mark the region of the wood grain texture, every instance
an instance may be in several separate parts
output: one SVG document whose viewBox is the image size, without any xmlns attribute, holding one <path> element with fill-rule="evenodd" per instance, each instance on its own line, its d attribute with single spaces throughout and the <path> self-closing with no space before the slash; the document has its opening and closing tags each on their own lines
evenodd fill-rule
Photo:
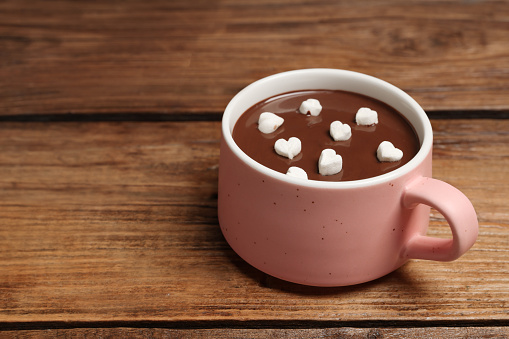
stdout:
<svg viewBox="0 0 509 339">
<path fill-rule="evenodd" d="M 220 233 L 217 220 L 217 181 L 220 128 L 219 122 L 167 123 L 9 123 L 0 124 L 0 277 L 0 324 L 55 323 L 128 322 L 158 321 L 169 322 L 254 322 L 331 321 L 340 323 L 362 321 L 447 322 L 451 325 L 471 322 L 488 325 L 490 321 L 509 321 L 509 213 L 507 209 L 509 186 L 509 120 L 437 120 L 432 122 L 435 132 L 434 176 L 455 185 L 471 199 L 479 215 L 480 235 L 474 247 L 459 260 L 449 263 L 413 260 L 395 272 L 374 282 L 344 288 L 315 288 L 292 284 L 268 276 L 246 264 L 229 247 Z M 447 236 L 448 230 L 442 215 L 432 212 L 430 235 Z"/>
<path fill-rule="evenodd" d="M 432 327 L 430 328 L 374 328 L 370 329 L 362 328 L 337 328 L 315 329 L 189 329 L 163 329 L 157 328 L 149 329 L 127 328 L 99 329 L 68 329 L 25 331 L 7 331 L 0 334 L 10 338 L 26 338 L 85 337 L 114 338 L 118 337 L 131 338 L 170 338 L 174 339 L 197 338 L 237 338 L 241 339 L 248 338 L 256 339 L 275 338 L 291 338 L 295 339 L 322 338 L 369 339 L 397 339 L 404 338 L 411 339 L 434 338 L 509 338 L 509 329 L 502 327 L 488 327 L 484 328 L 466 327 Z"/>
<path fill-rule="evenodd" d="M 60 114 L 69 113 L 148 113 L 169 114 L 222 112 L 227 103 L 241 88 L 262 77 L 286 70 L 315 67 L 341 68 L 362 72 L 382 78 L 405 90 L 428 110 L 505 110 L 509 110 L 509 3 L 505 1 L 430 1 L 426 0 L 300 1 L 287 0 L 267 1 L 183 1 L 118 1 L 98 2 L 53 0 L 41 2 L 22 0 L 7 0 L 0 3 L 0 115 Z"/>
</svg>

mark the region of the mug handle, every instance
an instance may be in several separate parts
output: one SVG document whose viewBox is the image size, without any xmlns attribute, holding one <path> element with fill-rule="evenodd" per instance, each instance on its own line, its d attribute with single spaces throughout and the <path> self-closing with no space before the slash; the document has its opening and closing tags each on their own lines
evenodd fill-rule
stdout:
<svg viewBox="0 0 509 339">
<path fill-rule="evenodd" d="M 422 177 L 413 181 L 407 186 L 403 195 L 403 205 L 410 209 L 414 208 L 419 204 L 424 204 L 433 207 L 443 215 L 449 224 L 452 232 L 452 239 L 445 239 L 416 234 L 410 237 L 404 250 L 403 255 L 408 258 L 442 261 L 451 261 L 457 259 L 462 255 L 475 243 L 478 233 L 478 220 L 473 206 L 466 196 L 453 186 L 442 181 L 426 177 Z"/>
</svg>

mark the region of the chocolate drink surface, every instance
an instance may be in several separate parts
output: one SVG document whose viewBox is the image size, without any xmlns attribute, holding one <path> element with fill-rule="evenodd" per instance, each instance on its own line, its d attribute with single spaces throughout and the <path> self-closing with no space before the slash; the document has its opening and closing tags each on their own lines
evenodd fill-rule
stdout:
<svg viewBox="0 0 509 339">
<path fill-rule="evenodd" d="M 233 138 L 242 151 L 254 160 L 267 167 L 282 173 L 287 173 L 289 167 L 296 166 L 306 171 L 309 180 L 334 181 L 347 181 L 364 179 L 381 175 L 403 166 L 415 156 L 420 147 L 418 138 L 412 126 L 400 113 L 390 106 L 378 100 L 362 95 L 346 91 L 332 90 L 303 90 L 305 91 L 290 92 L 272 97 L 256 104 L 242 114 L 234 126 Z M 342 158 L 343 163 L 341 172 L 333 175 L 320 175 L 318 169 L 318 160 L 322 151 L 327 148 L 334 149 Z M 291 136 L 301 139 L 302 149 L 292 160 L 277 154 L 274 149 L 275 142 L 281 138 L 288 140 Z M 284 118 L 284 123 L 274 132 L 265 134 L 258 130 L 258 119 L 262 112 L 270 112 Z M 377 157 L 377 149 L 382 141 L 388 141 L 404 152 L 401 160 L 392 162 L 380 162 Z M 337 120 L 349 125 L 351 129 L 351 137 L 344 141 L 333 141 L 329 131 L 331 123 Z M 357 125 L 355 115 L 362 106 L 376 111 L 378 115 L 378 123 L 371 126 Z M 319 100 L 322 109 L 318 117 L 299 113 L 299 108 L 302 102 L 310 98 Z"/>
</svg>

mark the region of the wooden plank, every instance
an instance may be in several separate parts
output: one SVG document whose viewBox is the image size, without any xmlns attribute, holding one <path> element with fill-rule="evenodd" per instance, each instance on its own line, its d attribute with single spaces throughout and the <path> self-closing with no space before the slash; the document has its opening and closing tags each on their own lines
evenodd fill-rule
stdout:
<svg viewBox="0 0 509 339">
<path fill-rule="evenodd" d="M 162 1 L 84 2 L 53 0 L 41 2 L 8 0 L 0 2 L 0 80 L 0 115 L 86 113 L 152 113 L 165 114 L 198 113 L 220 113 L 234 94 L 250 83 L 262 77 L 286 70 L 316 67 L 340 68 L 362 72 L 382 78 L 404 89 L 428 110 L 505 110 L 509 110 L 509 60 L 507 47 L 509 43 L 508 1 L 457 1 L 397 0 L 380 2 L 375 0 L 351 1 L 211 1 Z"/>
<path fill-rule="evenodd" d="M 10 338 L 44 338 L 67 337 L 94 337 L 163 338 L 235 338 L 296 338 L 347 338 L 351 339 L 380 338 L 406 338 L 410 339 L 433 338 L 505 338 L 509 336 L 509 331 L 507 327 L 484 327 L 480 328 L 470 327 L 431 327 L 429 328 L 338 328 L 314 329 L 216 329 L 196 329 L 126 328 L 107 328 L 39 330 L 30 331 L 28 330 L 0 332 Z"/>
<path fill-rule="evenodd" d="M 316 288 L 292 284 L 268 276 L 246 264 L 227 245 L 218 228 L 216 206 L 220 126 L 219 122 L 181 123 L 6 123 L 0 125 L 0 221 L 0 324 L 47 322 L 65 324 L 69 322 L 160 321 L 168 322 L 231 321 L 336 321 L 340 322 L 373 321 L 448 322 L 509 321 L 509 251 L 509 214 L 506 209 L 509 181 L 507 170 L 509 163 L 509 120 L 437 120 L 432 122 L 436 133 L 433 176 L 447 181 L 464 191 L 471 199 L 479 214 L 480 226 L 479 240 L 469 252 L 457 261 L 444 263 L 413 260 L 395 272 L 374 282 L 344 288 Z M 432 216 L 430 234 L 447 237 L 448 232 L 442 217 L 435 211 Z"/>
</svg>

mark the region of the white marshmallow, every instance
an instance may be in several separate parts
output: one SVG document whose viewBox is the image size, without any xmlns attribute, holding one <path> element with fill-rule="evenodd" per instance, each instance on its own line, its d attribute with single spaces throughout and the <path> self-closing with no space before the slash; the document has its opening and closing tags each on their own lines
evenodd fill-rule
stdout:
<svg viewBox="0 0 509 339">
<path fill-rule="evenodd" d="M 307 99 L 301 103 L 299 110 L 300 113 L 304 114 L 308 114 L 308 113 L 313 116 L 317 116 L 321 113 L 322 107 L 319 101 L 315 99 Z"/>
<path fill-rule="evenodd" d="M 274 147 L 276 153 L 282 156 L 289 158 L 290 160 L 300 153 L 301 149 L 301 140 L 295 137 L 291 137 L 287 140 L 283 139 L 279 139 L 275 142 Z"/>
<path fill-rule="evenodd" d="M 391 142 L 387 141 L 382 141 L 378 147 L 377 152 L 377 157 L 380 162 L 395 162 L 401 160 L 403 153 L 400 149 L 396 148 Z"/>
<path fill-rule="evenodd" d="M 339 173 L 342 169 L 342 163 L 343 163 L 341 155 L 336 154 L 336 151 L 332 149 L 324 149 L 321 153 L 318 164 L 319 172 L 322 175 L 333 175 Z"/>
<path fill-rule="evenodd" d="M 263 133 L 268 134 L 273 132 L 279 128 L 283 123 L 284 119 L 271 112 L 265 112 L 260 114 L 260 116 L 258 120 L 258 129 Z"/>
<path fill-rule="evenodd" d="M 335 121 L 331 123 L 330 128 L 330 134 L 334 141 L 344 141 L 350 139 L 351 135 L 352 135 L 351 131 L 351 127 L 347 124 L 344 124 L 339 121 Z"/>
<path fill-rule="evenodd" d="M 361 107 L 356 114 L 356 121 L 357 125 L 364 125 L 368 126 L 373 125 L 378 123 L 378 116 L 376 111 L 369 109 L 371 108 Z"/>
<path fill-rule="evenodd" d="M 289 168 L 286 174 L 292 177 L 294 177 L 304 179 L 308 179 L 307 173 L 302 169 L 298 167 L 293 166 Z"/>
</svg>

